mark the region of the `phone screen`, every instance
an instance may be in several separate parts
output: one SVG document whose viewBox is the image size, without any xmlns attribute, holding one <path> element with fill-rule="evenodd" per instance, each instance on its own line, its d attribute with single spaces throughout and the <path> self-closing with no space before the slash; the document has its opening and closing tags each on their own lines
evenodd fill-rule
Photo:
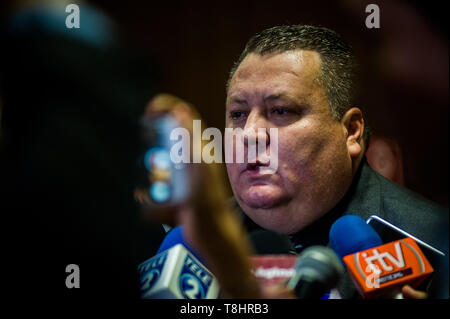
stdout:
<svg viewBox="0 0 450 319">
<path fill-rule="evenodd" d="M 185 163 L 174 163 L 171 158 L 171 149 L 177 141 L 171 139 L 171 132 L 180 126 L 172 115 L 165 113 L 142 119 L 140 124 L 142 149 L 138 162 L 139 172 L 140 188 L 145 187 L 147 190 L 147 194 L 152 204 L 159 205 L 175 204 L 185 200 L 188 196 L 188 182 L 187 169 Z"/>
</svg>

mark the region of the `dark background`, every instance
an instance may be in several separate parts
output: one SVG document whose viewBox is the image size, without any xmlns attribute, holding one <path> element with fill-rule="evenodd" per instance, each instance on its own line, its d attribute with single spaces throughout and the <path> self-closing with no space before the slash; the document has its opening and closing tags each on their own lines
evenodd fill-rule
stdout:
<svg viewBox="0 0 450 319">
<path fill-rule="evenodd" d="M 172 93 L 194 104 L 200 111 L 209 126 L 224 129 L 225 84 L 232 65 L 251 36 L 266 28 L 282 24 L 317 24 L 336 30 L 354 47 L 361 66 L 359 107 L 364 109 L 373 132 L 397 141 L 402 149 L 406 187 L 448 207 L 448 46 L 445 9 L 413 1 L 376 1 L 380 8 L 381 29 L 367 29 L 365 25 L 367 1 L 231 1 L 220 3 L 168 1 L 161 3 L 129 0 L 125 2 L 88 1 L 102 10 L 115 21 L 123 39 L 121 50 L 74 40 L 62 22 L 51 32 L 36 28 L 47 21 L 35 20 L 24 34 L 10 34 L 10 40 L 1 37 L 1 65 L 0 114 L 2 121 L 0 140 L 1 195 L 0 204 L 4 241 L 13 258 L 6 258 L 6 278 L 13 282 L 18 296 L 23 296 L 22 287 L 36 286 L 43 297 L 42 286 L 52 293 L 60 290 L 65 294 L 73 294 L 64 287 L 65 265 L 75 262 L 83 269 L 83 292 L 95 298 L 127 295 L 133 297 L 137 292 L 136 264 L 153 255 L 164 235 L 162 226 L 142 224 L 132 195 L 135 154 L 138 148 L 136 120 L 143 111 L 147 100 L 157 92 Z M 0 17 L 2 22 L 25 4 L 43 1 L 5 1 L 0 4 Z M 92 32 L 85 24 L 87 8 L 77 1 L 81 7 L 81 31 Z"/>
<path fill-rule="evenodd" d="M 284 24 L 317 24 L 336 30 L 354 47 L 361 67 L 361 94 L 359 105 L 365 110 L 369 124 L 375 134 L 392 138 L 399 143 L 403 153 L 406 186 L 439 203 L 448 206 L 448 36 L 446 25 L 446 11 L 439 6 L 420 1 L 236 1 L 199 2 L 189 1 L 144 2 L 131 0 L 125 3 L 103 0 L 94 2 L 116 19 L 128 37 L 146 52 L 153 54 L 161 70 L 163 90 L 177 95 L 194 104 L 201 112 L 208 125 L 224 129 L 225 85 L 231 66 L 240 54 L 247 40 L 255 33 L 272 26 Z M 370 2 L 380 6 L 381 28 L 368 30 L 365 25 L 366 14 L 365 9 Z"/>
<path fill-rule="evenodd" d="M 159 72 L 154 71 L 160 78 L 163 91 L 177 95 L 195 105 L 209 125 L 223 130 L 224 124 L 225 83 L 232 65 L 240 54 L 247 40 L 257 32 L 269 27 L 284 24 L 317 24 L 336 30 L 353 46 L 359 59 L 361 95 L 358 106 L 364 109 L 368 122 L 375 134 L 391 138 L 398 142 L 402 150 L 406 186 L 430 199 L 448 207 L 448 49 L 447 12 L 439 4 L 422 1 L 373 1 L 357 0 L 335 1 L 318 0 L 314 1 L 261 0 L 243 1 L 147 1 L 129 0 L 125 2 L 102 0 L 85 1 L 101 9 L 116 22 L 123 35 L 140 54 L 158 67 Z M 381 28 L 368 30 L 365 25 L 366 14 L 365 9 L 370 2 L 380 6 Z M 0 6 L 0 18 L 7 17 L 14 8 L 33 1 L 4 1 Z M 80 1 L 66 1 L 83 5 Z"/>
</svg>

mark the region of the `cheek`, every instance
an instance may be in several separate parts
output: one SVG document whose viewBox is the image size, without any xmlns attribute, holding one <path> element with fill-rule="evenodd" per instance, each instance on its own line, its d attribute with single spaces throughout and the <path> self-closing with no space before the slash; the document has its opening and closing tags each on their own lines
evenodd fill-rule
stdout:
<svg viewBox="0 0 450 319">
<path fill-rule="evenodd" d="M 282 171 L 288 170 L 293 172 L 297 172 L 296 176 L 300 177 L 304 174 L 308 174 L 308 170 L 305 170 L 315 158 L 321 147 L 320 143 L 316 135 L 309 130 L 300 128 L 300 129 L 285 131 L 280 134 L 278 145 L 278 152 L 279 166 Z"/>
<path fill-rule="evenodd" d="M 321 129 L 312 129 L 305 125 L 294 130 L 285 131 L 280 134 L 278 146 L 279 170 L 280 174 L 284 176 L 286 180 L 291 181 L 291 184 L 305 184 L 329 175 L 332 166 L 335 164 L 339 166 L 343 156 L 345 156 L 346 144 L 342 136 L 335 131 L 328 131 Z"/>
<path fill-rule="evenodd" d="M 230 163 L 226 163 L 226 169 L 229 180 L 232 182 L 236 181 L 238 174 L 238 167 L 236 164 Z M 231 183 L 232 187 L 235 183 Z"/>
</svg>

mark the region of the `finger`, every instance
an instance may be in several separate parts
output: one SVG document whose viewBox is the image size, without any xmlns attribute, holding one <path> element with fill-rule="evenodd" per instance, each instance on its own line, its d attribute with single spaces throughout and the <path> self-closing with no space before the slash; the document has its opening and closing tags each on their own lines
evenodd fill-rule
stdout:
<svg viewBox="0 0 450 319">
<path fill-rule="evenodd" d="M 426 292 L 421 291 L 413 289 L 411 286 L 407 285 L 405 285 L 402 289 L 402 293 L 405 299 L 426 299 L 428 295 L 427 294 Z"/>
<path fill-rule="evenodd" d="M 295 294 L 292 289 L 288 289 L 285 285 L 281 285 L 275 284 L 276 285 L 263 286 L 262 288 L 262 292 L 263 298 L 268 299 L 294 299 L 296 298 Z"/>
<path fill-rule="evenodd" d="M 156 114 L 165 113 L 171 113 L 181 125 L 191 131 L 192 129 L 192 119 L 200 119 L 200 115 L 196 110 L 194 106 L 183 100 L 175 96 L 168 94 L 159 94 L 152 98 L 149 102 L 146 107 L 145 112 L 145 116 L 152 116 Z"/>
</svg>

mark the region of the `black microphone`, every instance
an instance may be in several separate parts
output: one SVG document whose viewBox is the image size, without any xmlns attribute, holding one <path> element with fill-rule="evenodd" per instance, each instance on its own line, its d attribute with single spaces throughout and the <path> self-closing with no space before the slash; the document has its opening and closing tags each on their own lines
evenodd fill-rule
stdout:
<svg viewBox="0 0 450 319">
<path fill-rule="evenodd" d="M 256 255 L 287 255 L 292 254 L 296 255 L 294 247 L 288 236 L 283 234 L 271 231 L 265 230 L 257 230 L 250 233 L 249 237 L 253 248 Z"/>
<path fill-rule="evenodd" d="M 296 265 L 296 271 L 294 276 L 289 281 L 287 287 L 294 290 L 297 297 L 301 299 L 319 299 L 332 288 L 334 288 L 337 284 L 344 272 L 344 269 L 342 264 L 332 249 L 324 246 L 312 246 L 305 249 L 299 256 Z"/>
</svg>

